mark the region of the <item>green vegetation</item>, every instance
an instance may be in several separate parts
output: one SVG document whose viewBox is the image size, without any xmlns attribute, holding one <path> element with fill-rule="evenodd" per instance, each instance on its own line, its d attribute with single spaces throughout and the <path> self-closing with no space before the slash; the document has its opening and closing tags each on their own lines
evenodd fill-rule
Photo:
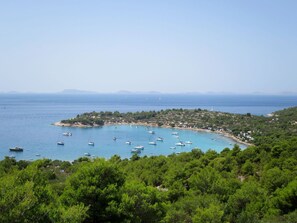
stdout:
<svg viewBox="0 0 297 223">
<path fill-rule="evenodd" d="M 297 106 L 273 113 L 270 117 L 259 116 L 255 116 L 248 113 L 244 115 L 210 111 L 198 109 L 193 110 L 177 109 L 173 109 L 157 111 L 127 113 L 113 112 L 97 112 L 85 113 L 71 119 L 61 121 L 62 123 L 72 125 L 79 124 L 89 126 L 103 125 L 104 123 L 111 124 L 125 123 L 146 124 L 157 126 L 166 126 L 188 128 L 196 128 L 229 133 L 230 134 L 245 142 L 248 142 L 256 145 L 271 144 L 283 139 L 287 139 L 287 138 L 297 134 Z"/>
<path fill-rule="evenodd" d="M 110 160 L 81 158 L 72 163 L 63 161 L 45 159 L 32 162 L 18 161 L 7 157 L 0 162 L 0 222 L 165 222 L 214 223 L 219 222 L 266 223 L 297 222 L 297 136 L 296 132 L 297 108 L 292 108 L 274 113 L 273 117 L 257 117 L 246 115 L 234 115 L 235 119 L 242 120 L 254 134 L 256 144 L 243 150 L 236 145 L 232 148 L 226 148 L 219 153 L 212 150 L 205 152 L 195 148 L 189 153 L 173 154 L 167 157 L 163 156 L 141 157 L 134 155 L 129 159 L 123 159 L 115 155 Z M 184 114 L 188 112 L 192 114 L 207 114 L 215 116 L 208 119 L 208 124 L 215 123 L 220 119 L 215 115 L 221 114 L 204 111 L 169 110 L 155 113 L 155 117 L 149 116 L 154 113 L 150 111 L 148 120 L 162 121 L 156 117 L 165 112 L 176 114 Z M 226 120 L 231 114 L 222 113 L 222 123 L 229 123 L 228 128 L 237 127 L 242 132 L 244 127 Z M 121 117 L 121 113 L 111 113 L 110 120 L 116 116 Z"/>
<path fill-rule="evenodd" d="M 86 114 L 81 115 L 77 115 L 75 118 L 66 120 L 62 120 L 61 123 L 66 124 L 74 125 L 79 123 L 79 124 L 87 126 L 100 126 L 104 125 L 104 121 L 97 116 L 96 113 L 88 113 L 88 115 Z"/>
</svg>

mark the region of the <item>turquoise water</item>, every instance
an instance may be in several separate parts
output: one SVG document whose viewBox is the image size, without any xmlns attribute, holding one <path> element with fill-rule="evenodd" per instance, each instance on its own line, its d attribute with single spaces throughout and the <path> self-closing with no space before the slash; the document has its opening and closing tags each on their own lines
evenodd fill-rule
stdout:
<svg viewBox="0 0 297 223">
<path fill-rule="evenodd" d="M 155 155 L 168 155 L 175 152 L 175 153 L 191 151 L 194 148 L 199 148 L 205 151 L 211 148 L 219 152 L 226 147 L 232 147 L 235 142 L 230 139 L 218 134 L 192 131 L 188 130 L 183 130 L 160 128 L 155 128 L 143 126 L 117 125 L 119 126 L 105 126 L 98 128 L 86 128 L 52 127 L 56 129 L 56 134 L 46 135 L 39 140 L 35 140 L 31 142 L 31 146 L 24 148 L 24 152 L 20 153 L 6 151 L 3 155 L 15 155 L 16 160 L 23 159 L 28 160 L 42 158 L 59 159 L 71 161 L 88 153 L 92 156 L 109 158 L 115 154 L 119 155 L 123 158 L 127 158 L 131 157 L 131 149 L 140 145 L 145 147 L 141 152 L 141 156 L 146 155 L 150 156 Z M 184 146 L 175 146 L 175 143 L 189 141 L 193 142 Z M 73 136 L 63 136 L 63 132 L 71 132 Z M 63 141 L 65 146 L 56 145 L 56 141 Z M 163 142 L 157 141 L 157 137 L 163 137 Z M 148 145 L 151 141 L 156 142 L 156 145 Z M 93 146 L 88 145 L 91 140 L 95 145 Z M 172 135 L 172 132 L 178 132 L 178 135 Z M 154 131 L 156 134 L 150 134 L 149 131 Z M 131 141 L 131 145 L 126 144 L 127 141 Z M 242 149 L 246 146 L 241 145 Z M 112 139 L 116 136 L 116 140 Z M 169 147 L 177 147 L 174 149 Z"/>
<path fill-rule="evenodd" d="M 116 154 L 126 159 L 131 156 L 130 150 L 136 145 L 141 145 L 145 147 L 140 155 L 166 155 L 176 152 L 189 151 L 196 146 L 204 151 L 210 148 L 219 151 L 226 147 L 232 147 L 233 141 L 220 135 L 179 130 L 180 140 L 193 142 L 193 144 L 175 150 L 169 149 L 179 140 L 171 135 L 172 129 L 155 128 L 156 135 L 148 134 L 146 127 L 124 126 L 108 126 L 90 129 L 57 127 L 50 124 L 63 119 L 73 117 L 80 113 L 94 111 L 113 111 L 117 110 L 121 112 L 159 110 L 169 108 L 186 108 L 191 109 L 196 108 L 209 109 L 237 113 L 245 113 L 249 112 L 253 114 L 262 115 L 288 107 L 297 105 L 297 97 L 289 96 L 236 96 L 192 95 L 119 95 L 114 94 L 106 95 L 88 95 L 22 94 L 0 94 L 0 160 L 7 156 L 13 155 L 18 159 L 24 159 L 28 160 L 46 157 L 51 159 L 72 160 L 82 156 L 86 153 L 96 156 L 108 158 Z M 153 141 L 157 136 L 164 137 L 164 143 L 158 142 L 156 146 L 147 145 L 149 141 Z M 9 152 L 9 147 L 19 146 L 25 148 L 23 153 Z M 66 137 L 61 134 L 69 131 L 74 134 L 70 137 Z M 65 141 L 65 146 L 57 146 L 57 141 Z M 95 141 L 95 147 L 88 146 L 89 141 Z M 131 147 L 125 144 L 125 140 L 130 140 L 132 143 Z M 115 143 L 112 137 L 118 137 Z"/>
</svg>

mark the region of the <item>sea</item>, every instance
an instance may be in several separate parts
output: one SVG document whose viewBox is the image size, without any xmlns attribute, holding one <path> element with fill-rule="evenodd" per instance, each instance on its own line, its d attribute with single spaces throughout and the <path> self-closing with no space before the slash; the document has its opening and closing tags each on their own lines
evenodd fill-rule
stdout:
<svg viewBox="0 0 297 223">
<path fill-rule="evenodd" d="M 137 146 L 143 146 L 144 148 L 139 155 L 143 156 L 166 155 L 190 151 L 195 147 L 205 151 L 212 149 L 219 152 L 226 147 L 232 148 L 236 142 L 219 134 L 192 131 L 161 128 L 150 128 L 143 126 L 122 125 L 118 126 L 106 126 L 95 128 L 80 128 L 58 127 L 51 124 L 55 122 L 73 117 L 82 113 L 94 111 L 116 111 L 125 112 L 146 111 L 176 108 L 192 109 L 197 108 L 243 114 L 250 113 L 254 115 L 265 115 L 288 107 L 297 106 L 297 96 L 245 95 L 211 95 L 177 94 L 53 94 L 0 94 L 0 160 L 7 156 L 16 158 L 18 160 L 34 160 L 44 158 L 72 161 L 84 156 L 109 158 L 116 154 L 123 158 L 129 158 L 134 154 L 130 151 Z M 17 146 L 24 148 L 24 152 L 12 152 L 8 149 Z M 175 146 L 179 141 L 190 141 L 184 146 Z M 73 136 L 63 136 L 63 132 L 71 132 Z M 63 141 L 65 146 L 57 145 L 57 141 Z M 162 137 L 164 141 L 157 141 L 157 137 Z M 94 146 L 90 146 L 88 142 L 94 142 Z M 150 145 L 149 142 L 156 142 L 156 145 Z M 239 144 L 243 150 L 246 145 Z M 125 142 L 131 141 L 131 146 Z M 153 130 L 155 135 L 148 132 Z M 172 132 L 179 132 L 174 136 Z"/>
</svg>

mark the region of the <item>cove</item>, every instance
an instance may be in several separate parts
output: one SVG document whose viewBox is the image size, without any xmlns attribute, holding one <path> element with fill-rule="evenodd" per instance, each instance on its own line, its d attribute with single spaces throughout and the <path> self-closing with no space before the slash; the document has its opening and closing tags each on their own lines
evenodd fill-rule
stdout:
<svg viewBox="0 0 297 223">
<path fill-rule="evenodd" d="M 172 128 L 152 127 L 136 125 L 107 125 L 102 127 L 92 128 L 58 127 L 54 126 L 51 128 L 56 128 L 53 134 L 46 136 L 36 144 L 32 143 L 24 146 L 24 152 L 13 152 L 7 151 L 3 156 L 13 156 L 18 160 L 32 160 L 44 158 L 72 161 L 80 157 L 87 155 L 94 157 L 110 158 L 114 155 L 118 155 L 122 158 L 129 158 L 134 154 L 130 151 L 137 146 L 143 146 L 144 148 L 138 156 L 147 156 L 168 155 L 175 153 L 188 152 L 195 148 L 199 148 L 204 152 L 211 148 L 218 152 L 227 147 L 232 148 L 234 144 L 238 144 L 243 149 L 246 145 L 238 143 L 229 138 L 217 133 L 178 129 Z M 72 136 L 62 136 L 66 132 L 71 132 Z M 63 141 L 65 145 L 57 145 L 57 141 Z M 185 145 L 183 146 L 176 146 L 181 140 Z M 163 141 L 157 141 L 158 137 L 163 138 Z M 157 145 L 150 145 L 149 142 L 155 142 Z M 94 145 L 89 145 L 89 142 L 94 142 Z M 125 142 L 131 141 L 130 145 Z"/>
</svg>

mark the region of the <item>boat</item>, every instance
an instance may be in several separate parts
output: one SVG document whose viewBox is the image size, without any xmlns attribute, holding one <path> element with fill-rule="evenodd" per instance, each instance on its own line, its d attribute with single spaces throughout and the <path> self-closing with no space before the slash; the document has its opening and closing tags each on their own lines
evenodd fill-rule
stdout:
<svg viewBox="0 0 297 223">
<path fill-rule="evenodd" d="M 113 140 L 116 141 L 118 139 L 115 137 L 113 137 Z"/>
<path fill-rule="evenodd" d="M 155 140 L 159 141 L 163 141 L 164 139 L 161 137 L 159 137 Z"/>
<path fill-rule="evenodd" d="M 178 146 L 184 146 L 186 145 L 182 142 L 179 142 L 174 145 Z"/>
<path fill-rule="evenodd" d="M 148 131 L 149 134 L 154 134 L 156 133 L 152 130 Z"/>
<path fill-rule="evenodd" d="M 170 147 L 170 149 L 176 149 L 176 147 L 172 146 L 174 147 Z"/>
<path fill-rule="evenodd" d="M 60 141 L 56 143 L 58 144 L 56 145 L 63 145 L 64 147 L 64 142 Z"/>
<path fill-rule="evenodd" d="M 139 149 L 133 148 L 135 149 L 131 149 L 131 153 L 138 153 L 136 154 L 141 153 L 141 149 Z"/>
<path fill-rule="evenodd" d="M 9 150 L 15 152 L 23 152 L 23 148 L 19 147 L 12 147 L 14 148 L 10 148 Z"/>
<path fill-rule="evenodd" d="M 90 146 L 94 146 L 95 145 L 94 142 L 89 142 L 88 145 Z"/>
<path fill-rule="evenodd" d="M 84 153 L 85 156 L 91 156 L 90 153 Z"/>
<path fill-rule="evenodd" d="M 192 144 L 192 142 L 190 141 L 186 141 L 185 144 Z"/>
<path fill-rule="evenodd" d="M 35 154 L 35 156 L 40 156 L 40 154 Z"/>
<path fill-rule="evenodd" d="M 63 133 L 63 136 L 72 136 L 72 133 L 70 132 L 67 132 Z"/>
<path fill-rule="evenodd" d="M 149 141 L 149 145 L 157 145 L 156 142 L 152 142 L 154 141 L 150 142 Z"/>
<path fill-rule="evenodd" d="M 173 132 L 170 134 L 174 135 L 178 135 L 178 132 Z"/>
<path fill-rule="evenodd" d="M 127 141 L 125 142 L 127 145 L 131 145 L 131 141 Z"/>
<path fill-rule="evenodd" d="M 134 149 L 138 149 L 143 150 L 144 148 L 144 146 L 138 145 L 140 146 L 135 146 Z"/>
</svg>

